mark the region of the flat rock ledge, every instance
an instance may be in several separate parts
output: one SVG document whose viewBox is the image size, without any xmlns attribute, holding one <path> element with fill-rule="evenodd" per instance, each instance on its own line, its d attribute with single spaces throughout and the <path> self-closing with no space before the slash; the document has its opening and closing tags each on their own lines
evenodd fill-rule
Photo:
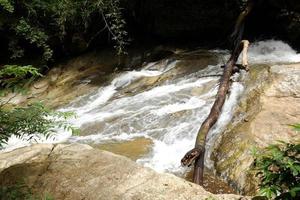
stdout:
<svg viewBox="0 0 300 200">
<path fill-rule="evenodd" d="M 32 190 L 36 194 L 49 194 L 56 200 L 120 200 L 179 200 L 183 199 L 188 200 L 246 200 L 251 198 L 230 194 L 218 195 L 212 194 L 206 191 L 201 187 L 170 174 L 164 174 L 158 173 L 151 169 L 143 167 L 127 158 L 104 151 L 94 149 L 88 145 L 76 144 L 39 144 L 18 149 L 10 152 L 0 153 L 0 186 L 14 184 L 22 179 Z"/>
</svg>

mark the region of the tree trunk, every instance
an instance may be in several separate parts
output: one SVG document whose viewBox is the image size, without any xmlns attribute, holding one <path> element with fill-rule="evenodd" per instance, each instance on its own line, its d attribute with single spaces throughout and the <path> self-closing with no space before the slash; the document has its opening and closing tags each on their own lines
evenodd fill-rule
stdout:
<svg viewBox="0 0 300 200">
<path fill-rule="evenodd" d="M 219 88 L 216 99 L 207 118 L 202 124 L 198 132 L 196 141 L 195 148 L 190 151 L 185 155 L 181 161 L 182 165 L 189 166 L 195 161 L 194 170 L 193 180 L 195 184 L 203 185 L 204 158 L 205 152 L 206 137 L 211 127 L 215 124 L 219 117 L 229 89 L 231 83 L 230 78 L 233 73 L 234 68 L 241 52 L 243 49 L 243 61 L 242 65 L 247 68 L 248 62 L 246 58 L 246 54 L 249 42 L 245 40 L 242 42 L 242 37 L 244 29 L 244 23 L 246 18 L 249 14 L 253 8 L 255 0 L 249 0 L 245 9 L 240 15 L 237 20 L 233 34 L 231 35 L 233 39 L 233 48 L 230 59 L 229 59 L 224 68 L 224 71 L 221 79 Z"/>
</svg>

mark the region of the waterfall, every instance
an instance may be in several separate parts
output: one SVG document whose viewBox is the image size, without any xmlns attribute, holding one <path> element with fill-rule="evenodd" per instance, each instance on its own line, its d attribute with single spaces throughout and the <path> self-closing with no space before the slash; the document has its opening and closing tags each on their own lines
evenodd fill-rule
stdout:
<svg viewBox="0 0 300 200">
<path fill-rule="evenodd" d="M 226 60 L 229 55 L 227 51 L 219 50 L 208 51 L 217 57 L 219 64 L 211 65 L 195 70 L 192 62 L 187 66 L 180 65 L 181 60 L 165 59 L 158 62 L 150 63 L 138 70 L 123 72 L 115 75 L 109 84 L 79 98 L 59 111 L 74 111 L 78 117 L 70 120 L 71 124 L 80 128 L 82 132 L 81 136 L 73 136 L 68 132 L 59 129 L 57 134 L 49 138 L 37 137 L 29 142 L 27 136 L 21 138 L 11 137 L 5 147 L 4 151 L 8 151 L 18 147 L 28 145 L 35 142 L 44 143 L 77 142 L 91 144 L 103 144 L 109 142 L 116 142 L 132 140 L 138 138 L 146 138 L 152 140 L 153 144 L 149 153 L 140 158 L 137 162 L 161 172 L 183 173 L 185 169 L 180 166 L 180 160 L 186 152 L 193 147 L 198 129 L 209 113 L 218 89 L 218 83 L 222 70 L 222 60 Z M 249 63 L 265 63 L 269 64 L 278 63 L 300 62 L 300 55 L 286 44 L 280 41 L 270 40 L 255 43 L 249 47 Z M 227 98 L 220 117 L 208 136 L 208 158 L 215 140 L 232 118 L 235 106 L 243 92 L 244 86 L 237 81 L 232 84 L 230 93 Z M 207 158 L 206 166 L 213 167 Z M 238 73 L 234 79 L 239 80 Z"/>
</svg>

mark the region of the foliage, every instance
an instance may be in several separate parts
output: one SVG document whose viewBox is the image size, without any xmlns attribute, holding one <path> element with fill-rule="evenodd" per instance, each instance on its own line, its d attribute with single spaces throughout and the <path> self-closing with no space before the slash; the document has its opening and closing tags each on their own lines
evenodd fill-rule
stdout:
<svg viewBox="0 0 300 200">
<path fill-rule="evenodd" d="M 125 39 L 127 35 L 127 33 L 128 32 L 124 31 L 125 27 L 125 20 L 123 19 L 122 18 L 121 10 L 117 8 L 119 8 L 119 1 L 112 1 L 111 12 L 110 12 L 103 17 L 103 19 L 107 19 L 106 18 L 113 23 L 110 25 L 109 25 L 106 20 L 106 26 L 109 30 L 112 36 L 112 40 L 116 42 L 116 45 L 113 47 L 117 50 L 117 54 L 119 55 L 123 53 L 124 53 L 124 49 L 127 43 L 126 43 Z"/>
<path fill-rule="evenodd" d="M 73 113 L 67 112 L 56 112 L 49 109 L 44 106 L 40 103 L 36 103 L 25 107 L 17 107 L 10 109 L 6 109 L 2 108 L 10 101 L 10 99 L 5 102 L 0 102 L 0 149 L 3 144 L 7 142 L 9 138 L 13 135 L 18 137 L 25 136 L 30 140 L 38 134 L 46 136 L 46 138 L 52 135 L 57 129 L 62 128 L 76 133 L 78 131 L 76 129 L 66 122 L 65 120 L 75 115 Z M 0 70 L 0 94 L 4 95 L 9 92 L 13 92 L 15 93 L 24 91 L 26 85 L 31 83 L 34 78 L 41 76 L 41 75 L 38 71 L 38 69 L 31 66 L 26 66 L 8 65 Z"/>
<path fill-rule="evenodd" d="M 0 187 L 0 199 L 11 200 L 55 200 L 48 194 L 45 195 L 41 198 L 39 198 L 34 195 L 31 190 L 25 183 L 21 182 L 22 183 L 18 183 L 11 186 L 4 186 Z"/>
<path fill-rule="evenodd" d="M 50 47 L 47 43 L 48 39 L 48 36 L 41 28 L 32 26 L 22 17 L 18 22 L 14 28 L 16 35 L 26 40 L 31 44 L 37 45 L 35 46 L 43 50 L 43 59 L 47 61 L 52 57 L 53 53 Z M 23 55 L 19 53 L 21 51 L 15 52 L 13 51 L 14 54 L 11 56 L 14 58 L 18 57 Z M 11 42 L 9 46 L 13 46 Z"/>
<path fill-rule="evenodd" d="M 300 124 L 292 124 L 294 125 L 290 125 L 294 130 L 299 131 L 300 131 Z"/>
<path fill-rule="evenodd" d="M 74 114 L 70 112 L 61 112 L 53 111 L 47 108 L 40 103 L 36 103 L 25 107 L 17 107 L 10 109 L 5 109 L 4 107 L 9 101 L 5 102 L 1 102 L 0 109 L 0 149 L 8 141 L 11 136 L 24 137 L 29 140 L 34 139 L 38 139 L 41 134 L 47 138 L 53 134 L 58 129 L 62 128 L 76 133 L 78 130 L 71 126 L 66 120 L 70 117 L 74 116 Z M 0 71 L 0 92 L 2 96 L 10 92 L 17 92 L 24 91 L 27 84 L 30 84 L 33 79 L 41 75 L 36 67 L 28 66 L 6 65 Z M 0 186 L 0 199 L 11 200 L 54 200 L 51 196 L 47 194 L 40 198 L 33 195 L 31 189 L 23 183 L 19 183 L 9 186 Z"/>
<path fill-rule="evenodd" d="M 17 185 L 9 186 L 4 186 L 0 187 L 0 199 L 11 200 L 27 200 L 32 199 L 33 194 L 32 194 L 30 190 L 26 185 L 22 184 L 15 184 Z"/>
<path fill-rule="evenodd" d="M 76 129 L 66 122 L 65 120 L 75 115 L 70 112 L 61 112 L 53 111 L 47 108 L 40 103 L 36 103 L 25 107 L 19 107 L 8 110 L 0 109 L 0 145 L 6 143 L 12 135 L 19 137 L 26 135 L 28 140 L 30 140 L 37 136 L 37 134 L 43 135 L 47 138 L 57 131 L 58 128 L 62 128 L 76 133 Z"/>
<path fill-rule="evenodd" d="M 123 20 L 120 5 L 120 0 L 33 0 L 26 1 L 10 0 L 0 0 L 0 31 L 6 35 L 9 42 L 8 48 L 11 53 L 11 59 L 15 59 L 24 56 L 25 52 L 29 53 L 33 47 L 42 52 L 41 56 L 44 61 L 49 61 L 53 56 L 53 52 L 55 48 L 59 48 L 64 49 L 78 37 L 85 42 L 86 46 L 90 45 L 95 39 L 99 37 L 101 33 L 109 33 L 112 39 L 115 43 L 115 47 L 118 54 L 123 53 L 126 42 L 125 20 Z"/>
<path fill-rule="evenodd" d="M 3 9 L 10 13 L 12 13 L 14 10 L 14 8 L 10 1 L 11 0 L 0 0 L 0 6 L 4 8 Z"/>
<path fill-rule="evenodd" d="M 255 161 L 255 168 L 258 172 L 257 171 L 257 175 L 260 179 L 260 190 L 261 194 L 269 199 L 273 198 L 277 199 L 284 200 L 300 199 L 300 144 L 294 144 L 290 143 L 280 142 L 280 143 L 268 146 L 268 147 L 259 151 L 254 151 Z"/>
<path fill-rule="evenodd" d="M 26 66 L 10 65 L 6 65 L 1 69 L 0 70 L 0 97 L 8 93 L 9 92 L 21 92 L 25 91 L 24 87 L 29 84 L 36 78 L 42 76 L 39 72 L 38 69 L 30 65 Z M 0 103 L 2 104 L 1 100 Z"/>
</svg>

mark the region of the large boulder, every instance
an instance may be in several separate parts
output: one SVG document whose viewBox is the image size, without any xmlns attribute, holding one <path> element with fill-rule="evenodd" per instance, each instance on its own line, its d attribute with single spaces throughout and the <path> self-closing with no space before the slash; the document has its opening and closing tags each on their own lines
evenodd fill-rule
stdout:
<svg viewBox="0 0 300 200">
<path fill-rule="evenodd" d="M 279 140 L 291 142 L 300 141 L 300 134 L 292 130 L 288 125 L 300 122 L 300 115 L 299 111 L 300 105 L 300 64 L 293 64 L 291 65 L 285 65 L 265 66 L 259 65 L 251 67 L 250 73 L 245 81 L 246 89 L 241 100 L 239 105 L 236 110 L 233 122 L 215 145 L 215 149 L 213 156 L 217 173 L 225 177 L 237 189 L 246 194 L 256 194 L 258 187 L 258 183 L 253 173 L 250 169 L 253 161 L 251 150 L 254 147 L 264 147 L 270 144 L 275 143 Z"/>
<path fill-rule="evenodd" d="M 0 186 L 5 186 L 14 184 L 20 179 L 25 178 L 25 182 L 32 190 L 36 194 L 50 194 L 54 199 L 73 200 L 85 199 L 88 200 L 95 200 L 99 199 L 104 200 L 151 200 L 188 199 L 193 200 L 210 199 L 235 200 L 248 198 L 235 195 L 214 195 L 206 191 L 201 187 L 169 174 L 160 174 L 148 168 L 143 167 L 124 157 L 107 152 L 94 149 L 87 145 L 76 144 L 66 145 L 41 144 L 28 147 L 21 148 L 11 152 L 0 154 Z"/>
</svg>

